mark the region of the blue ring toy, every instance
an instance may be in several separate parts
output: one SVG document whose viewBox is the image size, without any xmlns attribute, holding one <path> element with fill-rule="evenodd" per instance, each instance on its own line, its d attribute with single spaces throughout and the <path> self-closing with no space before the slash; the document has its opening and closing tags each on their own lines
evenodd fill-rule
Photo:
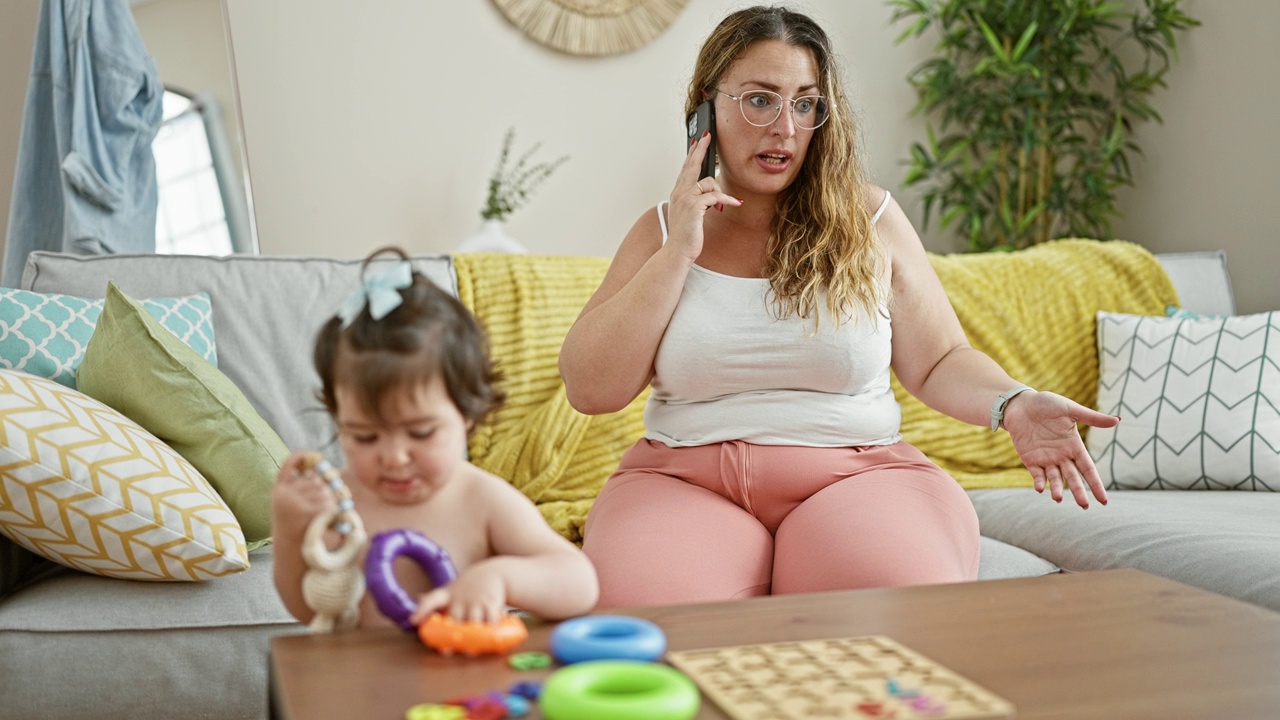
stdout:
<svg viewBox="0 0 1280 720">
<path fill-rule="evenodd" d="M 694 682 L 678 671 L 666 665 L 628 660 L 602 660 L 585 662 L 555 671 L 546 681 L 539 699 L 539 709 L 547 720 L 693 720 L 700 709 L 700 693 Z"/>
<path fill-rule="evenodd" d="M 621 615 L 589 615 L 562 622 L 553 630 L 550 640 L 550 651 L 562 664 L 570 664 L 594 660 L 630 660 L 653 662 L 660 658 L 665 651 L 666 641 L 665 635 L 659 626 L 647 620 Z"/>
</svg>

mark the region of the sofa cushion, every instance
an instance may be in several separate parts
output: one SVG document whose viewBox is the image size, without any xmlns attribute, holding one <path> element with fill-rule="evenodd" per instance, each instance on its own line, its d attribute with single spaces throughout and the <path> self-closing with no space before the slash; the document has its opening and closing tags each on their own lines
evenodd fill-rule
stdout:
<svg viewBox="0 0 1280 720">
<path fill-rule="evenodd" d="M 120 578 L 148 580 L 202 580 L 240 572 L 248 566 L 244 537 L 235 517 L 198 471 L 172 449 L 132 421 L 90 397 L 52 381 L 12 370 L 0 370 L 0 425 L 4 426 L 0 451 L 0 532 L 38 555 L 85 572 Z"/>
<path fill-rule="evenodd" d="M 1107 506 L 1095 505 L 1084 511 L 1068 501 L 1058 504 L 1030 489 L 986 489 L 970 491 L 983 535 L 1027 550 L 1068 571 L 1135 568 L 1280 611 L 1280 521 L 1280 496 L 1260 493 L 1111 491 Z"/>
<path fill-rule="evenodd" d="M 1040 576 L 1060 572 L 1059 568 L 1050 562 L 1024 549 L 985 536 L 980 538 L 980 557 L 978 579 L 985 580 Z"/>
<path fill-rule="evenodd" d="M 1109 489 L 1280 490 L 1280 341 L 1280 313 L 1214 318 L 1153 317 L 1099 312 L 1097 331 L 1100 371 L 1098 409 L 1124 418 L 1116 428 L 1093 428 L 1086 443 Z"/>
<path fill-rule="evenodd" d="M 249 554 L 253 566 L 245 572 L 209 583 L 144 583 L 115 580 L 66 570 L 16 593 L 0 607 L 0 716 L 16 718 L 58 718 L 91 717 L 96 720 L 208 718 L 213 707 L 221 718 L 260 718 L 266 716 L 269 641 L 276 634 L 306 631 L 286 611 L 274 590 L 271 545 Z"/>
<path fill-rule="evenodd" d="M 86 256 L 38 251 L 28 255 L 22 288 L 39 292 L 58 292 L 97 298 L 103 296 L 109 279 L 132 297 L 163 297 L 205 292 L 211 297 L 220 368 L 245 394 L 253 406 L 290 448 L 322 448 L 332 440 L 332 424 L 315 396 L 319 386 L 311 361 L 315 336 L 324 321 L 335 314 L 345 297 L 357 286 L 362 260 L 303 257 L 234 255 L 223 257 L 159 255 L 122 255 Z M 446 256 L 413 257 L 413 267 L 456 297 L 456 284 L 450 258 Z M 337 460 L 341 452 L 335 443 L 325 451 Z"/>
<path fill-rule="evenodd" d="M 276 473 L 289 450 L 228 378 L 168 333 L 135 302 L 110 283 L 103 313 L 88 346 L 78 375 L 83 392 L 115 408 L 170 445 L 201 472 L 236 515 L 251 550 L 271 537 L 270 497 Z"/>
<path fill-rule="evenodd" d="M 75 373 L 102 309 L 102 301 L 55 293 L 37 293 L 14 289 L 0 289 L 0 366 L 20 370 L 56 381 L 69 387 L 76 387 Z M 210 362 L 216 364 L 216 350 L 209 297 L 204 292 L 185 297 L 143 299 L 142 306 L 166 328 Z"/>
</svg>

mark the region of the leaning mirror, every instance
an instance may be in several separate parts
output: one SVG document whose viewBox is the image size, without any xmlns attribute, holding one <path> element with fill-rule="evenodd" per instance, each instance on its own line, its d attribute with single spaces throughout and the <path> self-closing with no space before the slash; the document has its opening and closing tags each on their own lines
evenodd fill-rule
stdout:
<svg viewBox="0 0 1280 720">
<path fill-rule="evenodd" d="M 258 253 L 247 168 L 247 160 L 235 82 L 231 40 L 227 27 L 224 0 L 130 0 L 132 12 L 148 53 L 153 57 L 165 89 L 163 123 L 153 144 L 159 195 L 156 252 L 221 256 L 230 253 Z"/>
</svg>

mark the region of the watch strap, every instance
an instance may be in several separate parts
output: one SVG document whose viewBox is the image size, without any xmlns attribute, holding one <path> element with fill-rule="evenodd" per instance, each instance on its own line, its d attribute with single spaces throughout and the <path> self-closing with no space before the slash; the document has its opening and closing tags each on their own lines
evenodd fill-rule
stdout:
<svg viewBox="0 0 1280 720">
<path fill-rule="evenodd" d="M 992 432 L 998 431 L 1002 425 L 1005 409 L 1009 401 L 1014 397 L 1024 392 L 1033 391 L 1033 388 L 1023 384 L 1019 384 L 997 396 L 991 407 L 991 428 Z"/>
</svg>

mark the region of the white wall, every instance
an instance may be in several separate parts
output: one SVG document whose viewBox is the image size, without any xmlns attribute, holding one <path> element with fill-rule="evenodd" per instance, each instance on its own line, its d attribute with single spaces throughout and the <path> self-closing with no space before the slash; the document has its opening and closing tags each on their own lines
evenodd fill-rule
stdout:
<svg viewBox="0 0 1280 720">
<path fill-rule="evenodd" d="M 1145 155 L 1134 166 L 1136 188 L 1119 192 L 1118 202 L 1126 217 L 1115 223 L 1115 234 L 1159 252 L 1225 248 L 1239 313 L 1280 310 L 1280 215 L 1274 210 L 1280 190 L 1280 88 L 1274 78 L 1280 71 L 1280 47 L 1275 38 L 1280 29 L 1280 4 L 1270 0 L 1198 1 L 1189 3 L 1189 11 L 1204 23 L 1187 34 L 1180 46 L 1179 62 L 1168 77 L 1169 87 L 1153 100 L 1165 122 L 1141 126 L 1135 136 Z"/>
<path fill-rule="evenodd" d="M 610 255 L 636 217 L 668 193 L 683 154 L 680 140 L 681 100 L 697 47 L 727 10 L 751 3 L 726 0 L 691 0 L 673 26 L 646 47 L 626 55 L 585 59 L 558 53 L 527 39 L 487 0 L 384 0 L 360 4 L 341 0 L 228 0 L 260 240 L 264 253 L 361 256 L 381 244 L 396 243 L 418 252 L 448 251 L 477 228 L 487 180 L 507 126 L 516 126 L 518 150 L 542 140 L 542 157 L 572 156 L 511 219 L 508 230 L 535 252 Z M 1154 101 L 1166 124 L 1142 126 L 1138 139 L 1146 155 L 1136 160 L 1137 190 L 1122 192 L 1116 234 L 1157 252 L 1225 247 L 1241 312 L 1280 308 L 1280 284 L 1272 280 L 1280 222 L 1268 207 L 1279 186 L 1280 142 L 1273 119 L 1280 108 L 1280 91 L 1266 79 L 1280 70 L 1280 51 L 1269 36 L 1280 24 L 1280 5 L 1269 0 L 1189 1 L 1186 8 L 1206 24 L 1181 38 L 1181 60 Z M 849 86 L 863 123 L 867 164 L 875 180 L 890 188 L 918 220 L 918 202 L 899 186 L 909 143 L 923 136 L 923 123 L 909 114 L 916 100 L 904 77 L 930 50 L 928 41 L 894 46 L 900 27 L 887 25 L 891 11 L 882 0 L 811 0 L 794 4 L 821 19 L 845 57 Z M 31 38 L 37 0 L 0 2 L 0 135 L 0 169 L 13 167 Z M 925 236 L 929 249 L 946 252 L 959 246 L 933 232 Z M 7 218 L 9 174 L 0 171 L 0 209 Z"/>
<path fill-rule="evenodd" d="M 0 1 L 0 240 L 6 232 L 23 117 L 26 92 L 31 69 L 34 38 L 40 7 L 38 0 Z"/>
<path fill-rule="evenodd" d="M 383 243 L 398 243 L 418 251 L 447 251 L 478 228 L 486 185 L 508 125 L 516 128 L 518 150 L 542 140 L 542 158 L 572 156 L 509 221 L 508 230 L 535 252 L 610 255 L 639 214 L 667 195 L 683 157 L 683 97 L 698 45 L 735 2 L 692 0 L 671 28 L 646 47 L 622 56 L 586 58 L 557 53 L 526 38 L 487 0 L 450 3 L 394 0 L 359 5 L 338 0 L 230 0 L 230 13 L 262 249 L 271 253 L 317 253 L 358 256 Z M 902 120 L 914 99 L 901 79 L 914 60 L 908 51 L 893 48 L 887 10 L 880 3 L 828 0 L 805 5 L 825 22 L 853 69 L 851 86 L 869 124 L 871 160 L 885 183 L 895 184 L 900 175 L 894 160 L 907 142 L 909 124 Z"/>
</svg>

